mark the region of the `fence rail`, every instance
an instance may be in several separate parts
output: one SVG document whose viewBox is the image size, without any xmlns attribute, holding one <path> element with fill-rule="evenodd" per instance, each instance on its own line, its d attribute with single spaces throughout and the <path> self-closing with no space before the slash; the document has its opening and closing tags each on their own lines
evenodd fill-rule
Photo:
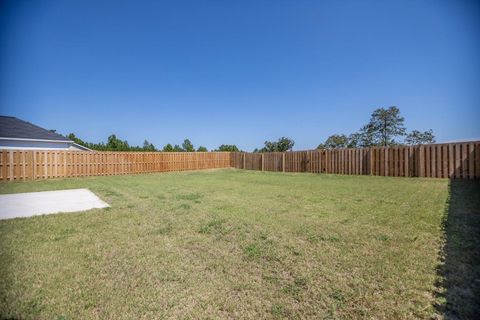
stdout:
<svg viewBox="0 0 480 320">
<path fill-rule="evenodd" d="M 291 152 L 257 153 L 201 152 L 97 152 L 0 150 L 0 181 L 48 179 L 46 178 L 115 175 L 222 168 L 234 167 L 240 169 L 285 172 L 302 172 L 361 175 L 476 179 L 480 178 L 480 141 L 416 146 L 380 147 L 370 148 L 298 151 Z"/>
<path fill-rule="evenodd" d="M 475 179 L 480 178 L 480 141 L 470 142 L 413 146 L 380 147 L 368 148 L 323 150 L 299 151 L 280 153 L 232 153 L 232 166 L 240 169 L 269 171 L 327 173 L 336 174 L 414 177 L 454 178 Z"/>
<path fill-rule="evenodd" d="M 229 152 L 174 152 L 170 153 L 156 152 L 87 152 L 65 151 L 36 151 L 14 150 L 2 150 L 0 154 L 0 181 L 25 180 L 30 180 L 65 177 L 74 177 L 131 174 L 206 169 L 231 167 L 231 158 Z"/>
</svg>

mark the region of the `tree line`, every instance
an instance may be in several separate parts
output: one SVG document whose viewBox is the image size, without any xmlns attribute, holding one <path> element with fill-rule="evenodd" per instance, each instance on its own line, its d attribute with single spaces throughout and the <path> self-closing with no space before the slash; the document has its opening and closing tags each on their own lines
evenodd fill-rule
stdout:
<svg viewBox="0 0 480 320">
<path fill-rule="evenodd" d="M 154 152 L 158 151 L 169 152 L 208 152 L 207 148 L 203 146 L 195 147 L 189 139 L 185 139 L 181 145 L 176 144 L 174 145 L 168 143 L 162 149 L 157 148 L 147 140 L 144 141 L 143 146 L 133 146 L 129 144 L 127 140 L 121 140 L 114 134 L 109 136 L 106 143 L 102 142 L 98 143 L 92 143 L 86 142 L 76 136 L 71 132 L 67 137 L 67 138 L 78 144 L 93 150 L 102 151 L 133 151 Z M 221 144 L 215 151 L 236 152 L 240 151 L 236 145 Z"/>
<path fill-rule="evenodd" d="M 334 134 L 330 136 L 322 143 L 317 146 L 317 149 L 359 148 L 363 147 L 387 146 L 404 145 L 414 145 L 435 143 L 435 137 L 432 129 L 422 132 L 416 129 L 408 133 L 404 123 L 405 119 L 400 114 L 400 110 L 397 106 L 392 106 L 387 108 L 379 108 L 373 111 L 368 123 L 361 127 L 359 131 L 348 135 L 344 134 Z M 294 142 L 291 138 L 283 137 L 276 141 L 264 141 L 264 148 L 256 149 L 253 152 L 283 152 L 293 150 Z"/>
<path fill-rule="evenodd" d="M 334 134 L 330 136 L 323 142 L 318 145 L 317 149 L 356 148 L 363 147 L 406 145 L 411 145 L 435 143 L 435 136 L 431 129 L 423 132 L 416 130 L 407 133 L 405 125 L 405 120 L 400 114 L 400 110 L 395 105 L 387 108 L 379 108 L 373 111 L 368 123 L 361 127 L 359 131 L 349 134 Z M 203 146 L 195 148 L 189 138 L 185 139 L 181 145 L 168 143 L 162 149 L 157 149 L 153 144 L 146 140 L 144 141 L 143 146 L 132 146 L 125 140 L 121 140 L 114 134 L 109 136 L 106 143 L 92 143 L 86 142 L 77 137 L 72 133 L 66 136 L 71 140 L 78 144 L 94 150 L 103 151 L 146 151 L 151 152 L 155 151 L 172 152 L 208 152 L 207 148 Z M 291 138 L 286 137 L 282 137 L 276 141 L 265 141 L 263 147 L 259 148 L 255 148 L 253 152 L 282 152 L 291 151 L 295 143 Z M 232 152 L 238 152 L 241 150 L 234 144 L 222 144 L 216 149 L 211 151 Z"/>
<path fill-rule="evenodd" d="M 408 133 L 404 124 L 405 120 L 400 114 L 399 108 L 395 106 L 385 108 L 379 108 L 373 111 L 368 123 L 361 127 L 359 131 L 348 135 L 342 134 L 335 134 L 330 136 L 322 143 L 316 149 L 353 148 L 364 147 L 386 146 L 405 145 L 413 145 L 435 143 L 435 137 L 432 129 L 422 132 L 418 130 L 414 130 Z"/>
</svg>

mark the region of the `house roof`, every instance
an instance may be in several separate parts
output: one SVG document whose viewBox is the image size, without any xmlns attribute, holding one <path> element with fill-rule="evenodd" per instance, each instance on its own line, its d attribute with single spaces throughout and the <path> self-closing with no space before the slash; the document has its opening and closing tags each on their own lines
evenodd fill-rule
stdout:
<svg viewBox="0 0 480 320">
<path fill-rule="evenodd" d="M 19 119 L 15 117 L 5 116 L 0 116 L 0 138 L 22 139 L 31 140 L 47 140 L 71 142 L 72 141 L 61 135 L 40 127 L 33 124 Z"/>
</svg>

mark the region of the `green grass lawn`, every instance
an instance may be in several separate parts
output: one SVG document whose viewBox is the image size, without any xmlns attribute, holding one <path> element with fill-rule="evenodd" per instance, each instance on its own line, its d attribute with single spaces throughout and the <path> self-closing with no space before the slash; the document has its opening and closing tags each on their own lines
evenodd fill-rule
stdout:
<svg viewBox="0 0 480 320">
<path fill-rule="evenodd" d="M 459 182 L 452 193 L 448 180 L 434 179 L 271 173 L 226 170 L 39 181 L 0 184 L 0 193 L 7 193 L 76 188 L 89 188 L 112 206 L 107 209 L 0 221 L 0 318 L 78 319 L 229 318 L 427 318 L 448 316 L 467 317 L 478 311 L 478 225 L 480 192 L 477 182 Z"/>
</svg>

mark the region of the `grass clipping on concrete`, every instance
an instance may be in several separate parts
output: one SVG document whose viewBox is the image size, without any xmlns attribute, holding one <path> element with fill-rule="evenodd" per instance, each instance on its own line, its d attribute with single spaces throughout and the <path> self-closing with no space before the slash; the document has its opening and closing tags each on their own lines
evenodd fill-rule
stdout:
<svg viewBox="0 0 480 320">
<path fill-rule="evenodd" d="M 478 229 L 462 230 L 464 219 L 448 212 L 452 201 L 478 225 L 478 201 L 472 204 L 471 194 L 479 195 L 478 184 L 468 182 L 456 196 L 471 204 L 467 207 L 451 197 L 447 180 L 272 173 L 231 170 L 72 179 L 0 184 L 1 193 L 77 188 L 89 188 L 112 206 L 107 209 L 0 221 L 0 316 L 8 318 L 72 319 L 77 318 L 119 319 L 150 318 L 428 318 L 449 315 L 467 317 L 478 311 L 475 280 L 478 275 L 478 254 L 474 247 Z M 466 246 L 462 254 L 456 251 L 457 246 Z M 461 275 L 464 270 L 469 271 L 469 278 Z M 453 228 L 451 238 L 445 232 Z M 464 264 L 453 263 L 451 257 Z"/>
</svg>

